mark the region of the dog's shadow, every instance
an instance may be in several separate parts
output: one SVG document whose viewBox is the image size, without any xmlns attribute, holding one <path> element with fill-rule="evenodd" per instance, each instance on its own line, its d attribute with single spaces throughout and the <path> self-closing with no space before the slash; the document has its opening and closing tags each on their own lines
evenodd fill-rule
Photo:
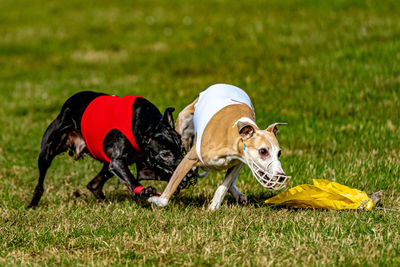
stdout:
<svg viewBox="0 0 400 267">
<path fill-rule="evenodd" d="M 178 206 L 183 207 L 206 208 L 211 204 L 212 195 L 193 195 L 184 192 L 173 196 L 170 201 L 170 205 Z M 144 197 L 137 196 L 133 196 L 126 192 L 121 190 L 117 190 L 119 191 L 110 192 L 107 196 L 106 200 L 101 201 L 107 203 L 120 203 L 128 201 L 132 201 L 137 205 L 145 208 L 152 209 L 152 204 L 148 202 L 148 198 Z M 250 194 L 247 196 L 248 198 L 247 206 L 254 208 L 265 208 L 267 205 L 263 202 L 274 195 L 270 192 L 259 192 L 261 193 Z M 223 201 L 222 205 L 235 205 L 242 206 L 229 194 L 227 194 Z M 91 196 L 87 198 L 87 202 L 91 202 L 93 197 Z M 273 208 L 279 208 L 278 206 Z"/>
<path fill-rule="evenodd" d="M 119 192 L 114 192 L 107 194 L 107 198 L 103 201 L 99 200 L 100 202 L 111 203 L 120 203 L 128 201 L 134 202 L 137 205 L 141 207 L 150 209 L 152 206 L 152 204 L 148 202 L 148 197 L 133 196 L 127 192 L 121 191 L 117 191 Z M 207 204 L 212 200 L 205 196 L 191 196 L 181 193 L 182 194 L 172 196 L 169 205 L 178 205 L 183 207 L 188 206 L 199 208 L 209 205 Z M 89 197 L 88 200 L 89 202 L 92 197 Z"/>
<path fill-rule="evenodd" d="M 135 203 L 136 205 L 146 209 L 152 209 L 154 208 L 153 204 L 149 203 L 147 197 L 134 196 L 123 190 L 118 190 L 108 193 L 106 200 L 99 200 L 89 193 L 80 193 L 78 190 L 73 193 L 76 201 L 84 202 L 88 205 L 95 205 L 111 203 L 115 204 L 124 202 Z M 274 193 L 266 191 L 247 195 L 247 205 L 240 205 L 230 194 L 227 194 L 222 203 L 221 206 L 238 207 L 246 207 L 254 209 L 263 209 L 267 208 L 275 210 L 285 210 L 291 212 L 305 210 L 307 209 L 283 206 L 273 206 L 265 204 L 265 200 L 275 195 Z M 183 209 L 190 208 L 206 210 L 211 202 L 212 194 L 208 194 L 204 195 L 200 194 L 193 195 L 189 192 L 187 193 L 183 192 L 172 197 L 168 206 L 174 209 Z M 324 209 L 318 209 L 322 212 L 329 211 Z M 44 206 L 48 206 L 48 204 L 43 204 Z"/>
</svg>

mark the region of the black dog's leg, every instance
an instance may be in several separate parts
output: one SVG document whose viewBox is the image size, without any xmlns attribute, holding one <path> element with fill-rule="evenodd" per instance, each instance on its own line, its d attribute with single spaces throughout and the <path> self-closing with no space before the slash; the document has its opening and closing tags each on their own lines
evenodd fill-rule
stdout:
<svg viewBox="0 0 400 267">
<path fill-rule="evenodd" d="M 109 164 L 104 164 L 102 169 L 87 185 L 87 187 L 95 196 L 98 199 L 104 200 L 105 196 L 102 190 L 104 185 L 113 175 L 109 170 Z"/>
<path fill-rule="evenodd" d="M 40 153 L 38 161 L 39 171 L 39 177 L 37 186 L 35 187 L 33 196 L 28 208 L 33 208 L 37 206 L 42 196 L 44 191 L 44 187 L 43 186 L 46 173 L 51 164 L 51 162 L 54 157 L 53 155 L 50 157 L 46 157 L 45 153 Z"/>
<path fill-rule="evenodd" d="M 144 189 L 139 182 L 130 171 L 128 167 L 134 157 L 138 152 L 134 151 L 132 146 L 129 141 L 122 133 L 117 130 L 113 130 L 108 134 L 106 136 L 104 142 L 104 150 L 106 154 L 110 157 L 109 171 L 115 175 L 128 187 L 129 191 L 133 194 L 139 194 L 142 196 L 148 196 L 157 195 L 156 189 L 150 186 Z"/>
<path fill-rule="evenodd" d="M 137 173 L 137 178 L 139 181 L 146 180 L 153 180 L 164 181 L 168 182 L 172 176 L 171 173 L 167 172 L 160 168 L 147 166 L 143 163 L 142 162 L 138 162 L 136 163 Z M 177 195 L 179 194 L 181 190 L 186 188 L 197 183 L 197 169 L 194 171 L 190 171 L 181 182 L 178 187 L 174 194 Z"/>
<path fill-rule="evenodd" d="M 140 187 L 142 185 L 135 178 L 130 171 L 127 164 L 125 159 L 121 157 L 114 157 L 116 158 L 111 158 L 110 166 L 109 170 L 114 174 L 124 183 L 125 183 L 131 193 L 135 195 L 136 194 L 135 189 Z M 149 187 L 141 189 L 140 193 L 138 193 L 142 196 L 148 196 L 157 195 L 157 193 L 156 189 L 150 186 Z"/>
<path fill-rule="evenodd" d="M 43 186 L 46 173 L 51 164 L 54 157 L 61 153 L 66 151 L 68 147 L 67 146 L 68 133 L 65 132 L 69 129 L 74 127 L 73 125 L 67 123 L 66 116 L 68 116 L 68 110 L 66 110 L 52 122 L 46 131 L 43 137 L 42 142 L 41 151 L 38 158 L 39 176 L 38 183 L 34 191 L 33 198 L 27 208 L 33 208 L 37 206 L 41 198 L 44 191 L 44 187 Z"/>
</svg>

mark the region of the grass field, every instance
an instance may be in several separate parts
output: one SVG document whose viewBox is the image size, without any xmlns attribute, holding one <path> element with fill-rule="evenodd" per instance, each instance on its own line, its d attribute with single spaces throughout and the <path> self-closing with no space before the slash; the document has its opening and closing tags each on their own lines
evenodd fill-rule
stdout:
<svg viewBox="0 0 400 267">
<path fill-rule="evenodd" d="M 45 194 L 36 210 L 25 210 L 37 181 L 37 160 L 41 138 L 47 126 L 56 116 L 66 98 L 81 90 L 93 90 L 122 95 L 133 94 L 145 96 L 162 109 L 172 105 L 179 111 L 196 97 L 201 90 L 214 83 L 222 82 L 234 84 L 246 90 L 252 99 L 256 112 L 258 125 L 262 128 L 278 120 L 290 123 L 278 136 L 282 149 L 281 162 L 286 173 L 293 176 L 289 186 L 312 182 L 312 178 L 327 178 L 371 193 L 380 190 L 384 191 L 383 202 L 386 207 L 400 210 L 400 2 L 363 0 L 289 1 L 190 1 L 186 0 L 156 1 L 152 0 L 126 1 L 47 1 L 1 0 L 0 8 L 0 265 L 83 265 L 100 266 L 139 265 L 279 265 L 400 265 L 400 214 L 376 210 L 362 213 L 268 208 L 262 201 L 276 193 L 265 191 L 244 167 L 237 185 L 251 200 L 247 207 L 238 206 L 229 195 L 218 212 L 208 212 L 207 207 L 217 186 L 222 181 L 223 173 L 213 173 L 172 200 L 166 209 L 151 207 L 144 199 L 132 198 L 123 185 L 114 177 L 104 188 L 109 201 L 100 204 L 84 187 L 102 166 L 88 158 L 75 162 L 65 154 L 54 161 L 45 181 Z M 161 191 L 166 184 L 153 182 Z"/>
</svg>

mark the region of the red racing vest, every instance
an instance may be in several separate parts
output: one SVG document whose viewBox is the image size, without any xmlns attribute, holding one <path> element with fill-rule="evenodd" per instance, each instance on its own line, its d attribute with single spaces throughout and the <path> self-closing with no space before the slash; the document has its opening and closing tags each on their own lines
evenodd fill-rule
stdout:
<svg viewBox="0 0 400 267">
<path fill-rule="evenodd" d="M 103 147 L 103 142 L 105 137 L 111 130 L 116 129 L 123 133 L 123 134 L 130 142 L 135 150 L 140 151 L 138 157 L 142 156 L 142 152 L 135 139 L 132 130 L 133 103 L 140 97 L 129 95 L 122 97 L 107 95 L 96 97 L 85 110 L 81 122 L 81 132 L 84 140 L 89 151 L 94 158 L 104 162 L 110 162 L 110 158 L 105 153 Z"/>
</svg>

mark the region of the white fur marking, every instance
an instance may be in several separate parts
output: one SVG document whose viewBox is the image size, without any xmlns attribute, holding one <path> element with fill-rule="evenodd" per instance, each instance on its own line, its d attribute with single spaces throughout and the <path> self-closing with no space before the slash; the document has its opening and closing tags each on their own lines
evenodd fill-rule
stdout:
<svg viewBox="0 0 400 267">
<path fill-rule="evenodd" d="M 210 210 L 214 210 L 218 209 L 221 205 L 223 199 L 225 195 L 228 190 L 228 188 L 224 185 L 220 185 L 217 189 L 212 200 L 210 205 L 208 209 Z"/>
<path fill-rule="evenodd" d="M 227 192 L 229 188 L 237 178 L 239 174 L 242 164 L 240 164 L 235 166 L 233 170 L 226 176 L 223 182 L 217 189 L 212 200 L 210 205 L 208 209 L 211 210 L 215 210 L 219 208 L 220 207 L 224 197 Z"/>
<path fill-rule="evenodd" d="M 212 169 L 218 169 L 220 170 L 225 169 L 230 166 L 231 162 L 235 160 L 242 161 L 241 157 L 236 156 L 232 156 L 228 155 L 230 156 L 220 157 L 215 157 L 210 160 L 207 164 L 208 167 Z"/>
<path fill-rule="evenodd" d="M 159 207 L 163 207 L 167 206 L 167 205 L 169 201 L 167 198 L 166 198 L 155 196 L 148 198 L 148 202 L 156 204 Z"/>
</svg>

